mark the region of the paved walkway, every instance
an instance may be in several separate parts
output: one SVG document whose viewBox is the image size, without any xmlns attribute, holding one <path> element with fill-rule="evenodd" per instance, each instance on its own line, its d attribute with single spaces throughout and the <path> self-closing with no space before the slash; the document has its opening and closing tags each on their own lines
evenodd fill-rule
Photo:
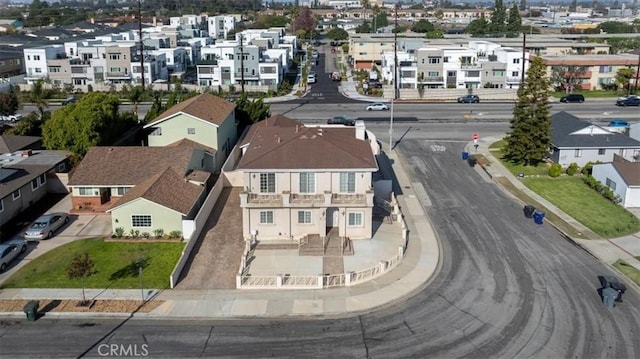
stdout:
<svg viewBox="0 0 640 359">
<path fill-rule="evenodd" d="M 620 258 L 630 265 L 640 270 L 640 262 L 634 257 L 640 255 L 640 233 L 633 234 L 619 238 L 611 239 L 603 239 L 582 224 L 524 185 L 521 181 L 502 165 L 500 161 L 494 157 L 488 147 L 493 143 L 501 139 L 499 138 L 487 137 L 480 140 L 477 152 L 473 149 L 473 145 L 470 142 L 465 149 L 470 153 L 477 153 L 484 155 L 490 162 L 491 166 L 484 167 L 487 174 L 494 178 L 504 177 L 517 188 L 542 205 L 548 210 L 568 223 L 582 233 L 588 234 L 588 239 L 572 238 L 565 234 L 565 236 L 573 241 L 605 263 L 612 264 Z M 479 165 L 477 171 L 484 172 Z"/>
<path fill-rule="evenodd" d="M 437 270 L 441 249 L 430 222 L 396 153 L 392 152 L 388 156 L 398 181 L 397 185 L 403 187 L 403 193 L 398 199 L 410 231 L 408 248 L 405 257 L 396 268 L 383 275 L 372 280 L 355 286 L 330 289 L 314 290 L 189 290 L 180 289 L 159 291 L 145 290 L 146 298 L 154 297 L 165 302 L 150 313 L 135 313 L 134 317 L 149 318 L 213 318 L 335 315 L 339 316 L 369 311 L 379 306 L 403 300 L 409 295 L 424 288 L 428 280 Z M 0 293 L 0 299 L 81 299 L 81 291 L 77 289 L 2 289 Z M 87 290 L 87 296 L 96 299 L 139 299 L 141 295 L 140 290 Z M 48 313 L 47 317 L 110 316 L 129 316 L 130 313 L 89 314 L 85 313 Z M 0 316 L 24 317 L 24 313 L 0 313 Z"/>
</svg>

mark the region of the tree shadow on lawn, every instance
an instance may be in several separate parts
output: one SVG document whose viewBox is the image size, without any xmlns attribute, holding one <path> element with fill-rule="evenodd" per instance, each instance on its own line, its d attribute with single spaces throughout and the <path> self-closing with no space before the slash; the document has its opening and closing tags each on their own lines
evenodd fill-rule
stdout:
<svg viewBox="0 0 640 359">
<path fill-rule="evenodd" d="M 144 257 L 142 258 L 137 258 L 127 265 L 114 272 L 110 275 L 109 280 L 114 281 L 130 277 L 134 277 L 139 275 L 140 269 L 146 269 L 150 264 L 150 257 Z"/>
</svg>

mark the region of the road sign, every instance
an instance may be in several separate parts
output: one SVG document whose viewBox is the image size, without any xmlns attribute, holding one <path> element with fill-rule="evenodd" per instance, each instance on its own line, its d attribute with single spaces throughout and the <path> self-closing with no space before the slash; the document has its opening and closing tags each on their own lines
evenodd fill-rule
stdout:
<svg viewBox="0 0 640 359">
<path fill-rule="evenodd" d="M 479 139 L 479 135 L 477 133 L 473 133 L 472 138 L 473 140 L 477 140 Z"/>
</svg>

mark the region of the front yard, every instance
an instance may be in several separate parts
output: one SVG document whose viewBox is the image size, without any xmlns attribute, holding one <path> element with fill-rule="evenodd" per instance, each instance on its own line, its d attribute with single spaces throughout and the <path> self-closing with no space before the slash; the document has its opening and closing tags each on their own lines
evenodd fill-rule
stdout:
<svg viewBox="0 0 640 359">
<path fill-rule="evenodd" d="M 135 263 L 136 259 L 144 258 L 143 262 L 143 284 L 145 288 L 161 289 L 168 287 L 170 274 L 178 260 L 183 249 L 184 243 L 143 242 L 138 243 L 116 242 L 105 242 L 103 238 L 89 238 L 72 242 L 52 250 L 34 259 L 15 273 L 2 287 L 7 288 L 81 288 L 81 281 L 68 279 L 66 270 L 75 255 L 87 253 L 95 264 L 96 273 L 85 279 L 85 288 L 94 288 L 131 289 L 140 287 L 140 280 L 138 274 L 138 267 Z"/>
</svg>

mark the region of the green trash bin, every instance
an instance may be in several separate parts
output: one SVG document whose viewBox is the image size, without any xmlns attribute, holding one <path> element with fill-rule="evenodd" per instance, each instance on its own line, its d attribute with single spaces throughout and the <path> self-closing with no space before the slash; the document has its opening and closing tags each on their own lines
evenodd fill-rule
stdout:
<svg viewBox="0 0 640 359">
<path fill-rule="evenodd" d="M 33 301 L 29 301 L 24 307 L 23 310 L 25 313 L 28 321 L 35 321 L 37 318 L 39 303 L 39 301 L 31 300 Z"/>
</svg>

